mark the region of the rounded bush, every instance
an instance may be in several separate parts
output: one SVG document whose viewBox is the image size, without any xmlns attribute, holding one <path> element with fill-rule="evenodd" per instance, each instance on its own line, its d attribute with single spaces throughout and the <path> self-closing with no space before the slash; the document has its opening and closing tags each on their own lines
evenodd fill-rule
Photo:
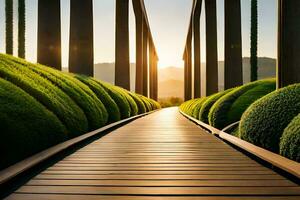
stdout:
<svg viewBox="0 0 300 200">
<path fill-rule="evenodd" d="M 88 131 L 88 122 L 86 117 L 84 113 L 78 105 L 67 95 L 64 92 L 54 85 L 48 80 L 40 76 L 33 72 L 28 68 L 9 61 L 1 56 L 0 59 L 0 77 L 8 80 L 16 85 L 21 88 L 36 99 L 41 103 L 48 109 L 54 113 L 66 127 L 68 131 L 69 137 L 73 137 L 79 135 Z"/>
<path fill-rule="evenodd" d="M 62 90 L 66 94 L 74 100 L 77 105 L 82 109 L 85 114 L 87 118 L 90 131 L 94 130 L 103 126 L 107 123 L 108 115 L 107 111 L 102 103 L 92 91 L 85 85 L 81 82 L 71 76 L 45 66 L 33 65 L 26 66 L 41 76 L 49 80 L 56 86 Z"/>
<path fill-rule="evenodd" d="M 118 106 L 121 115 L 121 119 L 124 119 L 130 117 L 131 113 L 131 109 L 129 104 L 126 98 L 118 91 L 116 91 L 112 85 L 105 82 L 94 79 L 95 81 L 96 82 L 102 86 L 105 90 L 115 102 Z"/>
<path fill-rule="evenodd" d="M 138 114 L 138 107 L 134 100 L 128 93 L 126 90 L 117 86 L 113 86 L 114 90 L 120 93 L 127 101 L 130 106 L 130 116 L 134 116 Z"/>
<path fill-rule="evenodd" d="M 0 78 L 0 138 L 1 136 L 0 145 L 1 158 L 0 161 L 0 170 L 24 158 L 63 141 L 67 139 L 67 131 L 65 127 L 56 116 L 35 99 L 20 88 L 10 82 Z"/>
<path fill-rule="evenodd" d="M 146 97 L 142 95 L 138 95 L 143 102 L 145 106 L 146 110 L 146 112 L 148 112 L 152 111 L 152 107 L 150 102 L 149 101 L 147 97 L 146 99 Z"/>
<path fill-rule="evenodd" d="M 138 108 L 138 114 L 142 114 L 146 112 L 146 108 L 143 102 L 137 94 L 130 92 L 128 92 L 128 93 L 134 100 Z"/>
<path fill-rule="evenodd" d="M 199 113 L 202 106 L 205 101 L 206 101 L 207 97 L 203 97 L 199 99 L 193 104 L 193 108 L 191 108 L 192 110 L 192 117 L 198 119 L 199 119 Z"/>
<path fill-rule="evenodd" d="M 75 75 L 76 78 L 81 81 L 88 86 L 89 86 L 92 91 L 97 95 L 98 99 L 100 99 L 104 105 L 108 113 L 108 122 L 110 123 L 118 121 L 122 118 L 121 117 L 120 111 L 117 104 L 115 102 L 109 95 L 103 87 L 92 78 L 81 75 Z"/>
<path fill-rule="evenodd" d="M 80 81 L 73 77 L 74 75 L 70 73 L 66 73 L 56 70 L 55 69 L 38 64 L 33 64 L 21 59 L 10 56 L 10 60 L 20 64 L 24 65 L 50 81 L 55 85 L 61 89 L 73 99 L 83 110 L 88 118 L 90 124 L 92 129 L 98 128 L 106 124 L 108 117 L 108 113 L 104 105 L 101 101 L 89 87 Z"/>
<path fill-rule="evenodd" d="M 209 124 L 219 129 L 221 129 L 234 122 L 239 121 L 243 113 L 253 102 L 271 92 L 275 89 L 276 83 L 274 79 L 269 79 L 267 80 L 262 80 L 249 83 L 234 89 L 225 95 L 215 102 L 211 109 L 209 113 Z"/>
<path fill-rule="evenodd" d="M 190 116 L 191 116 L 192 112 L 191 111 L 191 107 L 195 102 L 197 99 L 193 99 L 189 100 L 185 102 L 182 104 L 181 103 L 180 109 L 181 111 Z"/>
<path fill-rule="evenodd" d="M 260 99 L 251 105 L 244 113 L 241 119 L 239 127 L 239 137 L 249 142 L 259 146 L 277 153 L 279 152 L 279 141 L 282 134 L 284 130 L 288 125 L 294 117 L 300 113 L 300 84 L 296 84 L 280 89 L 271 93 Z"/>
<path fill-rule="evenodd" d="M 200 109 L 199 114 L 199 120 L 203 122 L 208 124 L 209 123 L 208 118 L 209 113 L 211 108 L 216 101 L 229 92 L 233 90 L 231 89 L 227 89 L 227 90 L 214 94 L 208 97 L 203 104 Z"/>
<path fill-rule="evenodd" d="M 285 129 L 280 140 L 280 154 L 290 159 L 300 162 L 300 114 L 298 114 L 289 124 Z"/>
</svg>

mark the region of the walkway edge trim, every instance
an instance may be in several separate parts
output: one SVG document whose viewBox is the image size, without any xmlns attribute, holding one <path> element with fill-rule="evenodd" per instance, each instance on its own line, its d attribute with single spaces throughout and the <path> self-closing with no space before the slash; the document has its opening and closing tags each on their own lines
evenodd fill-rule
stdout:
<svg viewBox="0 0 300 200">
<path fill-rule="evenodd" d="M 215 135 L 220 135 L 218 134 L 222 131 L 205 123 L 197 119 L 190 116 L 183 112 L 179 109 L 179 112 L 184 116 L 190 120 L 197 124 L 203 128 L 207 130 L 212 134 Z"/>
<path fill-rule="evenodd" d="M 117 127 L 124 124 L 129 123 L 129 122 L 147 115 L 157 111 L 158 110 L 154 110 L 149 112 L 130 117 L 110 124 L 95 130 L 74 138 L 58 144 L 42 151 L 29 157 L 22 160 L 11 166 L 0 171 L 0 184 L 3 184 L 8 181 L 20 174 L 30 169 L 40 163 L 46 160 L 60 152 L 85 140 L 91 137 L 101 133 L 105 131 L 108 131 Z"/>
<path fill-rule="evenodd" d="M 235 146 L 251 154 L 284 171 L 300 179 L 300 164 L 295 161 L 291 160 L 280 155 L 267 150 L 245 141 L 241 139 L 231 135 L 223 131 L 221 131 L 211 126 L 192 117 L 184 113 L 180 110 L 180 113 L 190 120 L 194 122 L 207 130 L 208 130 L 213 134 Z"/>
</svg>

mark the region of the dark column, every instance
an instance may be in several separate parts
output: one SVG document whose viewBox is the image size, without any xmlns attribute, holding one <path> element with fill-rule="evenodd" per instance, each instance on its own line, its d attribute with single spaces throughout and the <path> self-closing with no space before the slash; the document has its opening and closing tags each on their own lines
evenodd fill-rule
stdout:
<svg viewBox="0 0 300 200">
<path fill-rule="evenodd" d="M 278 87 L 283 87 L 291 84 L 300 82 L 300 25 L 299 21 L 300 17 L 300 0 L 279 0 L 278 3 L 279 12 L 278 27 L 278 55 L 277 78 L 277 83 Z"/>
<path fill-rule="evenodd" d="M 150 98 L 157 100 L 157 58 L 158 60 L 155 50 L 154 44 L 151 38 L 149 41 L 149 65 L 150 63 L 149 69 L 150 87 Z"/>
<path fill-rule="evenodd" d="M 192 63 L 191 46 L 191 41 L 187 43 L 187 99 L 191 99 L 192 97 Z"/>
<path fill-rule="evenodd" d="M 184 101 L 185 101 L 189 100 L 188 93 L 188 89 L 187 85 L 188 87 L 187 81 L 188 83 L 187 76 L 187 70 L 188 66 L 187 55 L 186 46 L 185 48 L 183 57 L 184 63 Z"/>
<path fill-rule="evenodd" d="M 141 7 L 140 0 L 134 0 L 132 1 L 135 15 L 136 33 L 136 72 L 135 91 L 136 93 L 143 94 L 143 16 Z"/>
<path fill-rule="evenodd" d="M 6 50 L 6 54 L 10 54 L 13 55 L 13 0 L 5 0 L 5 38 Z"/>
<path fill-rule="evenodd" d="M 70 11 L 71 11 L 70 18 L 70 35 L 69 58 L 69 71 L 74 73 L 85 74 L 83 75 L 93 76 L 94 61 L 93 48 L 93 5 L 92 0 L 71 0 L 71 4 Z"/>
<path fill-rule="evenodd" d="M 158 60 L 158 56 L 156 55 L 156 51 L 155 53 L 155 57 L 153 66 L 154 70 L 154 81 L 153 85 L 154 89 L 154 94 L 153 98 L 154 100 L 158 100 L 158 65 L 157 67 Z"/>
<path fill-rule="evenodd" d="M 129 1 L 127 0 L 116 0 L 116 29 L 115 52 L 115 84 L 128 90 L 130 90 L 130 69 L 129 48 L 129 29 L 128 25 L 129 25 L 128 19 L 129 5 Z"/>
<path fill-rule="evenodd" d="M 154 53 L 154 49 L 152 41 L 149 38 L 149 87 L 150 91 L 149 89 L 150 98 L 154 99 L 153 98 L 154 96 L 154 60 L 155 58 Z"/>
<path fill-rule="evenodd" d="M 19 0 L 18 3 L 18 56 L 21 58 L 25 58 L 25 0 Z"/>
<path fill-rule="evenodd" d="M 225 68 L 224 70 L 225 74 L 224 85 L 225 89 L 226 89 L 241 85 L 243 84 L 242 69 L 242 54 L 241 31 L 241 13 L 240 0 L 226 0 L 225 3 Z"/>
<path fill-rule="evenodd" d="M 143 95 L 147 97 L 148 95 L 148 28 L 144 18 L 143 23 Z"/>
<path fill-rule="evenodd" d="M 60 4 L 60 0 L 38 0 L 38 34 L 37 55 L 37 59 L 38 63 L 39 63 L 53 67 L 57 69 L 61 69 L 61 25 Z"/>
<path fill-rule="evenodd" d="M 206 95 L 208 96 L 214 93 L 218 92 L 218 59 L 217 38 L 217 27 L 216 6 L 216 0 L 205 0 L 206 25 Z"/>
<path fill-rule="evenodd" d="M 194 11 L 193 19 L 193 23 L 194 47 L 194 98 L 199 98 L 201 95 L 201 57 L 200 52 L 201 54 L 200 39 L 200 19 L 202 0 L 197 0 Z"/>
</svg>

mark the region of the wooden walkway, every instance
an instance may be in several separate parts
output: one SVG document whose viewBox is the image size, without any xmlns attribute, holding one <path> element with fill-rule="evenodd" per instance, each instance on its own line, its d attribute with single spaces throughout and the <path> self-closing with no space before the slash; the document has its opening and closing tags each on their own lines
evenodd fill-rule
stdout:
<svg viewBox="0 0 300 200">
<path fill-rule="evenodd" d="M 38 175 L 12 194 L 8 199 L 33 200 L 57 200 L 68 199 L 77 200 L 82 199 L 86 200 L 107 199 L 135 200 L 140 199 L 150 200 L 167 199 L 175 200 L 196 199 L 205 200 L 224 199 L 300 199 L 300 186 L 288 180 L 256 162 L 214 136 L 206 132 L 182 116 L 175 107 L 162 110 L 136 120 L 114 131 L 65 158 Z"/>
</svg>

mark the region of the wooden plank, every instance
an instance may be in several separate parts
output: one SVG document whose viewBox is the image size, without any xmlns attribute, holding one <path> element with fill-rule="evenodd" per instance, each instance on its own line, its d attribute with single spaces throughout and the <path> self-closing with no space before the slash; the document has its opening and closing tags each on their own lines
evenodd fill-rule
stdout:
<svg viewBox="0 0 300 200">
<path fill-rule="evenodd" d="M 160 170 L 130 170 L 132 171 L 126 170 L 119 170 L 111 171 L 113 170 L 108 171 L 104 170 L 84 171 L 77 170 L 79 171 L 71 170 L 62 170 L 58 171 L 54 170 L 48 170 L 41 173 L 42 174 L 77 174 L 88 175 L 86 174 L 95 175 L 108 175 L 106 174 L 119 175 L 123 174 L 132 175 L 162 175 L 160 174 L 169 175 L 176 175 L 181 174 L 192 175 L 202 175 L 206 174 L 206 175 L 227 174 L 225 175 L 233 174 L 237 174 L 241 175 L 241 174 L 245 175 L 258 174 L 274 174 L 276 173 L 270 170 L 250 171 L 232 171 L 234 170 L 226 171 L 221 170 L 217 171 L 207 171 L 193 170 L 189 170 L 173 171 L 168 169 L 166 170 L 162 170 L 158 169 Z"/>
<path fill-rule="evenodd" d="M 282 177 L 276 174 L 272 174 L 258 175 L 253 174 L 245 176 L 246 175 L 79 175 L 75 174 L 69 175 L 63 175 L 57 174 L 59 175 L 47 174 L 40 174 L 34 178 L 37 179 L 62 179 L 79 180 L 83 179 L 88 180 L 102 180 L 107 179 L 114 180 L 112 179 L 119 180 L 152 180 L 156 179 L 165 180 L 183 180 L 181 179 L 190 180 L 208 180 L 206 179 L 213 180 L 221 180 L 219 179 L 226 180 L 278 180 L 283 179 Z"/>
<path fill-rule="evenodd" d="M 163 196 L 165 197 L 157 196 L 145 196 L 113 195 L 76 195 L 62 194 L 64 195 L 58 194 L 31 194 L 17 193 L 12 195 L 6 200 L 35 200 L 33 199 L 41 200 L 64 200 L 68 199 L 77 200 L 100 200 L 98 199 L 105 200 L 160 200 L 164 199 L 171 200 L 299 200 L 299 196 L 286 196 L 282 197 L 270 196 L 229 196 L 230 197 L 222 196 L 186 196 L 182 197 L 174 196 Z"/>
<path fill-rule="evenodd" d="M 142 117 L 150 113 L 146 113 L 144 114 L 139 115 L 122 120 L 118 122 L 113 123 L 106 126 L 85 134 L 72 139 L 54 146 L 30 157 L 19 162 L 5 169 L 0 171 L 0 184 L 2 184 L 7 181 L 29 169 L 45 160 L 66 149 L 95 135 L 100 134 L 113 128 L 129 122 L 140 117 Z"/>
<path fill-rule="evenodd" d="M 224 132 L 221 132 L 220 135 L 221 138 L 245 150 L 270 163 L 275 166 L 279 167 L 279 168 L 284 170 L 299 178 L 300 178 L 300 165 L 299 163 L 269 151 L 242 140 L 236 137 L 230 135 Z"/>
<path fill-rule="evenodd" d="M 24 193 L 41 194 L 45 193 L 62 194 L 89 194 L 124 195 L 226 195 L 282 195 L 286 194 L 293 195 L 300 195 L 300 187 L 111 187 L 83 186 L 66 186 L 62 187 L 52 186 L 26 186 L 26 185 L 17 190 L 17 193 Z"/>
<path fill-rule="evenodd" d="M 129 180 L 131 181 L 125 180 L 66 180 L 39 180 L 33 179 L 25 185 L 30 186 L 104 186 L 123 187 L 127 186 L 134 187 L 149 187 L 147 186 L 156 187 L 173 187 L 177 186 L 188 187 L 197 187 L 201 186 L 205 187 L 218 186 L 222 186 L 226 185 L 227 187 L 234 186 L 240 187 L 253 186 L 271 187 L 280 186 L 284 187 L 291 186 L 297 186 L 297 185 L 287 180 L 200 180 L 202 181 L 196 180 L 178 180 L 174 181 L 170 180 Z"/>
<path fill-rule="evenodd" d="M 176 108 L 162 110 L 132 122 L 118 129 L 75 152 L 37 175 L 11 195 L 8 199 L 100 199 L 180 199 L 255 199 L 300 199 L 300 186 L 251 159 L 193 123 L 180 114 Z"/>
</svg>

